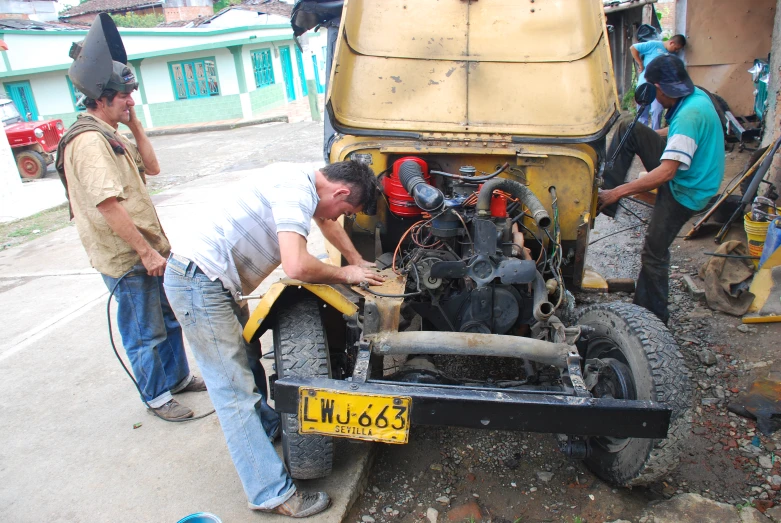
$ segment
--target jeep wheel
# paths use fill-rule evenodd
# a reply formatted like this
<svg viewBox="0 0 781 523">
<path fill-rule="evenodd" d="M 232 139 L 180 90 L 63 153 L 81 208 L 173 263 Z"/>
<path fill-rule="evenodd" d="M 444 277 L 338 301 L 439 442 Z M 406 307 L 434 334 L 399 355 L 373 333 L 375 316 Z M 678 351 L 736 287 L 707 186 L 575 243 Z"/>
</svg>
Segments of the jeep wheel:
<svg viewBox="0 0 781 523">
<path fill-rule="evenodd" d="M 41 178 L 46 173 L 47 165 L 45 159 L 40 153 L 32 150 L 26 150 L 16 154 L 16 159 L 19 172 L 23 179 L 29 180 Z"/>
<path fill-rule="evenodd" d="M 595 474 L 604 480 L 619 486 L 634 486 L 647 484 L 658 479 L 677 465 L 684 441 L 689 432 L 691 420 L 691 388 L 683 358 L 670 332 L 650 311 L 636 305 L 621 303 L 592 305 L 582 313 L 578 324 L 592 327 L 596 331 L 588 338 L 586 359 L 600 359 L 608 366 L 607 371 L 600 373 L 599 381 L 592 391 L 595 396 L 622 399 L 655 400 L 673 409 L 667 439 L 627 438 L 623 439 L 600 437 L 590 438 L 591 455 L 584 462 Z"/>
<path fill-rule="evenodd" d="M 277 374 L 280 379 L 286 376 L 331 377 L 329 351 L 317 299 L 312 296 L 303 296 L 295 301 L 284 303 L 276 313 L 276 319 L 273 330 Z M 283 455 L 290 474 L 295 479 L 312 479 L 326 476 L 331 473 L 333 457 L 333 439 L 327 436 L 299 434 L 298 414 L 281 414 Z"/>
</svg>

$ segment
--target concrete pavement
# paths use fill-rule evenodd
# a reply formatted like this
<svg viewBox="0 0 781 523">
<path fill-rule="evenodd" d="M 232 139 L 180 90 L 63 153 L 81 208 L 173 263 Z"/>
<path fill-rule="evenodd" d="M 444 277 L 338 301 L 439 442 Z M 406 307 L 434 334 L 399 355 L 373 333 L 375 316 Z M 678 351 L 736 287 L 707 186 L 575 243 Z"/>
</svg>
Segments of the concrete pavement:
<svg viewBox="0 0 781 523">
<path fill-rule="evenodd" d="M 191 423 L 165 423 L 147 414 L 133 386 L 115 358 L 109 345 L 106 318 L 107 291 L 100 276 L 90 267 L 73 225 L 44 237 L 0 253 L 0 333 L 0 410 L 3 422 L 0 426 L 0 509 L 4 520 L 19 522 L 60 521 L 175 522 L 188 514 L 200 511 L 214 512 L 225 522 L 286 521 L 290 519 L 251 512 L 229 456 L 216 415 Z M 196 217 L 202 215 L 236 182 L 255 173 L 255 169 L 219 173 L 177 186 L 153 197 L 164 227 L 175 249 Z M 302 489 L 326 489 L 334 500 L 333 506 L 316 521 L 339 523 L 355 499 L 372 459 L 369 445 L 337 440 L 335 471 L 329 478 L 299 483 Z M 199 413 L 211 410 L 208 394 L 188 393 L 178 398 Z M 309 246 L 316 255 L 324 251 L 322 238 L 313 237 Z"/>
</svg>

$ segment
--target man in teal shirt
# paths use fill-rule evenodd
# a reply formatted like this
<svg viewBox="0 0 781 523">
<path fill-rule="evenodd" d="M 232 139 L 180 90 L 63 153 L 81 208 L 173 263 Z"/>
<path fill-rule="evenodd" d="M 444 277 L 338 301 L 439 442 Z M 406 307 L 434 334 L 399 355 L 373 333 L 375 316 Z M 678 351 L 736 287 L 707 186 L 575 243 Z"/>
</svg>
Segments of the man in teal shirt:
<svg viewBox="0 0 781 523">
<path fill-rule="evenodd" d="M 671 54 L 674 55 L 681 51 L 686 45 L 686 39 L 682 34 L 677 34 L 666 41 L 652 40 L 635 44 L 629 49 L 635 62 L 638 75 L 637 85 L 645 84 L 645 69 L 653 60 L 659 56 Z M 654 101 L 650 107 L 651 116 L 650 125 L 652 129 L 657 130 L 661 128 L 661 119 L 663 108 L 658 101 Z M 647 107 L 639 120 L 644 125 L 649 125 L 649 109 Z"/>
<path fill-rule="evenodd" d="M 645 73 L 646 80 L 656 86 L 656 99 L 667 111 L 668 128 L 656 132 L 645 126 L 635 126 L 613 166 L 604 172 L 603 187 L 599 194 L 599 210 L 610 218 L 615 215 L 618 199 L 658 188 L 656 201 L 647 232 L 641 257 L 642 265 L 636 288 L 634 303 L 646 308 L 655 314 L 666 324 L 669 318 L 667 300 L 669 288 L 668 275 L 670 255 L 669 247 L 684 224 L 697 212 L 703 209 L 719 189 L 724 173 L 724 139 L 719 118 L 708 95 L 694 86 L 682 62 L 674 56 L 666 55 L 655 58 L 648 66 Z M 648 173 L 629 183 L 623 183 L 635 153 L 639 156 Z M 607 156 L 611 157 L 628 125 L 627 121 L 622 121 L 612 140 Z"/>
</svg>

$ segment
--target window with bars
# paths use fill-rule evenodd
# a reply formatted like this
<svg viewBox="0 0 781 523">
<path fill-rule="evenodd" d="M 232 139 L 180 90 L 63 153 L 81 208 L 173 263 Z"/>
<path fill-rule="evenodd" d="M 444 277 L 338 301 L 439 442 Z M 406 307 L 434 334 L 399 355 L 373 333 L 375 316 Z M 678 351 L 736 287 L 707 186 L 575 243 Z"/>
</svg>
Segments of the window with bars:
<svg viewBox="0 0 781 523">
<path fill-rule="evenodd" d="M 188 99 L 199 98 L 220 95 L 218 80 L 214 58 L 201 59 L 179 62 L 170 62 L 169 65 L 172 81 L 177 99 Z"/>
<path fill-rule="evenodd" d="M 84 105 L 79 103 L 83 95 L 73 84 L 69 77 L 66 74 L 66 78 L 69 88 L 73 103 L 76 111 L 83 111 L 86 109 Z"/>
<path fill-rule="evenodd" d="M 255 50 L 251 53 L 254 74 L 256 87 L 260 88 L 264 86 L 273 85 L 275 82 L 271 53 L 269 49 Z"/>
</svg>

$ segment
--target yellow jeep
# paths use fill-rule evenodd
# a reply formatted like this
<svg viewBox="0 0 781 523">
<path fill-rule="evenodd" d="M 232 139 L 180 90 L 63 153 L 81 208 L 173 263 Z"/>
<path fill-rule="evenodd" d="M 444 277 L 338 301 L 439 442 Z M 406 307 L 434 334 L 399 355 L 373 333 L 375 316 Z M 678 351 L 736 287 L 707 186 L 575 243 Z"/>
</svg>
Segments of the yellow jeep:
<svg viewBox="0 0 781 523">
<path fill-rule="evenodd" d="M 558 433 L 563 452 L 586 463 L 599 477 L 618 485 L 638 485 L 657 479 L 676 465 L 681 443 L 688 432 L 691 392 L 682 357 L 667 328 L 647 310 L 625 303 L 595 304 L 575 314 L 572 291 L 603 287 L 604 280 L 586 270 L 584 263 L 605 156 L 605 138 L 619 112 L 601 0 L 477 1 L 348 0 L 340 12 L 329 2 L 299 1 L 292 17 L 296 33 L 323 24 L 332 35 L 325 146 L 328 161 L 351 159 L 372 165 L 382 197 L 374 215 L 363 214 L 344 225 L 358 249 L 389 277 L 382 287 L 325 286 L 282 280 L 264 296 L 244 331 L 248 341 L 272 328 L 277 361 L 273 398 L 283 417 L 283 448 L 286 462 L 294 478 L 315 478 L 331 472 L 333 436 L 405 444 L 415 424 Z M 480 374 L 486 359 L 492 359 L 496 375 Z M 337 252 L 330 250 L 332 263 L 343 263 Z M 457 358 L 471 363 L 452 366 Z"/>
</svg>

